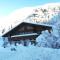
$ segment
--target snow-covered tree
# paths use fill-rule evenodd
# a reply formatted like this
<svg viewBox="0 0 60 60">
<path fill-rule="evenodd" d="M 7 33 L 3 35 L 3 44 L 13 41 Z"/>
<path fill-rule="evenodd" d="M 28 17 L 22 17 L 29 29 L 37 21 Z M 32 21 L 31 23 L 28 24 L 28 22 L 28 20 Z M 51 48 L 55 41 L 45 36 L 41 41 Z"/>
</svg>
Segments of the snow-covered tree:
<svg viewBox="0 0 60 60">
<path fill-rule="evenodd" d="M 60 11 L 56 17 L 55 15 L 53 19 L 52 17 L 52 20 L 48 23 L 49 25 L 49 23 L 53 25 L 52 28 L 52 30 L 50 34 L 48 31 L 43 31 L 41 35 L 38 37 L 37 37 L 36 41 L 39 43 L 36 45 L 43 47 L 47 47 L 56 48 L 60 48 Z"/>
<path fill-rule="evenodd" d="M 38 45 L 37 43 L 37 46 L 44 47 L 52 47 L 50 45 L 52 40 L 51 36 L 48 32 L 47 30 L 45 31 L 43 31 L 41 35 L 37 37 L 36 42 L 37 40 Z M 48 38 L 49 37 L 51 38 Z M 48 42 L 49 42 L 49 43 L 48 44 Z"/>
<path fill-rule="evenodd" d="M 2 28 L 2 33 L 6 32 L 5 31 L 5 27 L 3 30 Z"/>
<path fill-rule="evenodd" d="M 60 30 L 57 29 L 60 27 L 55 26 L 54 25 L 52 29 L 53 29 L 50 34 L 47 30 L 42 32 L 42 34 L 38 37 L 37 37 L 36 41 L 38 42 L 37 46 L 44 47 L 56 48 L 60 48 Z M 58 26 L 59 26 L 59 25 L 58 24 Z"/>
</svg>

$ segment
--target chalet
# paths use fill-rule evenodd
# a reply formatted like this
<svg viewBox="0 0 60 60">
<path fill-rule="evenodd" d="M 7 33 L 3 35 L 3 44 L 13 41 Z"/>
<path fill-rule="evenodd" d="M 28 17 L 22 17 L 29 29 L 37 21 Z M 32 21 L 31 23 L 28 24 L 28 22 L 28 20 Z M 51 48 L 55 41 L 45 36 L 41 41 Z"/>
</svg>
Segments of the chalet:
<svg viewBox="0 0 60 60">
<path fill-rule="evenodd" d="M 8 37 L 8 40 L 10 43 L 15 42 L 15 46 L 17 42 L 20 43 L 21 43 L 22 40 L 24 43 L 25 46 L 27 41 L 32 41 L 30 42 L 36 44 L 35 39 L 40 35 L 42 31 L 47 30 L 50 32 L 50 31 L 52 28 L 52 27 L 47 25 L 41 24 L 30 23 L 26 22 L 23 22 L 21 23 L 9 31 L 2 35 L 2 37 Z"/>
</svg>

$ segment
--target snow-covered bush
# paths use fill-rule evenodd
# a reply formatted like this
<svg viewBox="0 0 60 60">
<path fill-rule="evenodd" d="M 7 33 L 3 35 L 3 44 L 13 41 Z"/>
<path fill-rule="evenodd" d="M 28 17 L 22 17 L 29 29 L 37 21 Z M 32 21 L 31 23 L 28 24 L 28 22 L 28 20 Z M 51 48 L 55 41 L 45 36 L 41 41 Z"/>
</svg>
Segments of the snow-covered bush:
<svg viewBox="0 0 60 60">
<path fill-rule="evenodd" d="M 36 41 L 38 42 L 37 46 L 44 47 L 56 48 L 60 48 L 60 41 L 59 34 L 57 29 L 53 29 L 53 32 L 52 30 L 50 34 L 47 30 L 45 31 L 43 31 L 41 35 L 37 37 Z"/>
<path fill-rule="evenodd" d="M 52 38 L 50 38 L 52 37 L 48 38 L 50 35 L 47 30 L 45 31 L 43 31 L 41 35 L 36 38 L 36 42 L 39 43 L 37 45 L 41 47 L 52 47 L 49 45 L 51 44 Z M 50 42 L 50 44 L 49 43 L 47 42 Z M 51 41 L 50 41 L 50 40 L 51 40 Z"/>
<path fill-rule="evenodd" d="M 0 35 L 0 46 L 2 46 L 4 42 L 2 37 Z"/>
<path fill-rule="evenodd" d="M 3 46 L 4 48 L 7 47 L 9 42 L 8 41 L 8 37 L 2 37 L 3 41 L 4 41 Z"/>
</svg>

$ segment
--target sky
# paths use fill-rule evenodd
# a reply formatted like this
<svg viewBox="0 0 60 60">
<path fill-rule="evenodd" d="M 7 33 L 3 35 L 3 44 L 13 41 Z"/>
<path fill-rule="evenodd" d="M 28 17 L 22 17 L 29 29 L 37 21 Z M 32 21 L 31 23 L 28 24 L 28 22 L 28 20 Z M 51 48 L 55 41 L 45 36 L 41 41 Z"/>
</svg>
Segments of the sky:
<svg viewBox="0 0 60 60">
<path fill-rule="evenodd" d="M 29 7 L 36 6 L 48 3 L 60 2 L 60 0 L 0 0 L 0 18 L 1 16 L 5 16 L 9 15 L 9 14 L 17 9 L 19 9 L 25 7 Z"/>
</svg>

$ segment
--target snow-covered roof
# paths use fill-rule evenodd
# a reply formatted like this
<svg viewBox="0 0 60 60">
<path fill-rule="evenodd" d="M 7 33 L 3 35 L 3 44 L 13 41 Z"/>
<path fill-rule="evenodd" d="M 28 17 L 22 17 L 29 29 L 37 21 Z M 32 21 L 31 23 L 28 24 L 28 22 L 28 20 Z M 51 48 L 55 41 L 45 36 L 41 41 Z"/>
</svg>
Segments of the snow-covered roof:
<svg viewBox="0 0 60 60">
<path fill-rule="evenodd" d="M 38 25 L 40 25 L 52 27 L 54 25 L 52 25 L 41 23 L 29 22 L 24 22 L 26 23 Z"/>
<path fill-rule="evenodd" d="M 52 27 L 52 25 L 45 24 L 39 23 L 27 22 L 19 22 L 21 23 L 17 25 L 8 31 L 2 34 L 2 36 L 6 34 L 11 31 L 18 26 L 24 23 L 27 24 L 35 25 L 42 26 Z"/>
</svg>

